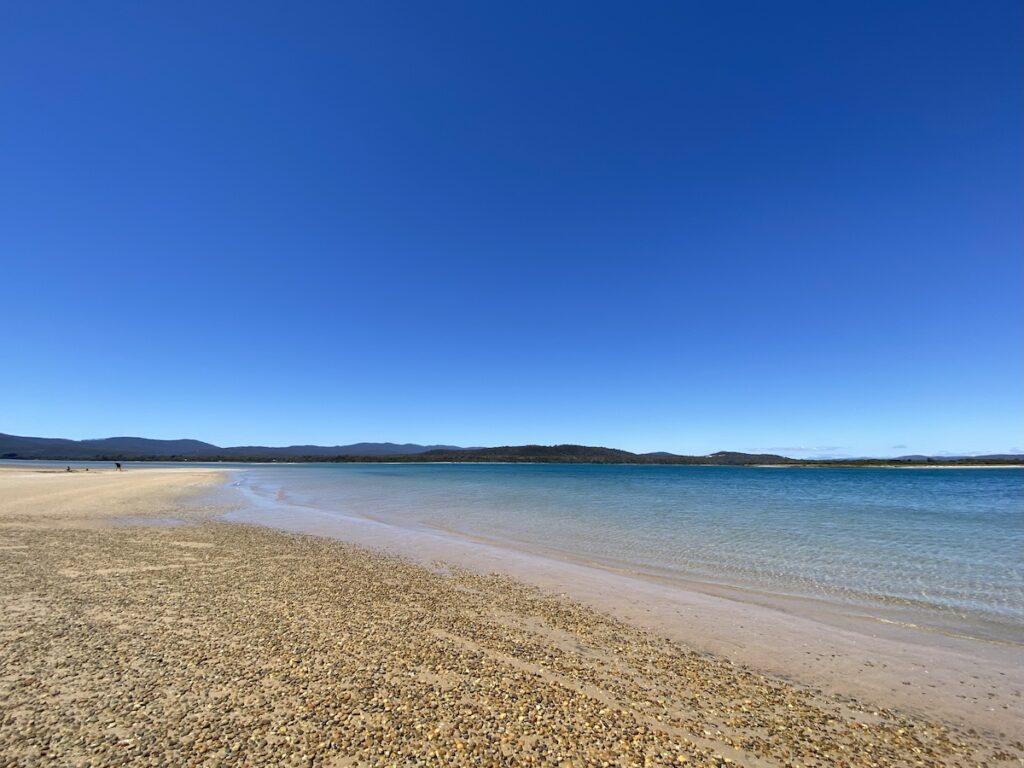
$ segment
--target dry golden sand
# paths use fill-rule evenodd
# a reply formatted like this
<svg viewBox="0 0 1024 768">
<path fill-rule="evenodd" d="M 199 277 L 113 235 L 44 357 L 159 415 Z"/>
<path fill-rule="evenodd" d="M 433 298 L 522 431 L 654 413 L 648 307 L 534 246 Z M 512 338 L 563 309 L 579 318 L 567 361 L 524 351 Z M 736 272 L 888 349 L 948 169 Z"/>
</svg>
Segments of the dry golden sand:
<svg viewBox="0 0 1024 768">
<path fill-rule="evenodd" d="M 576 603 L 498 576 L 486 577 L 455 569 L 431 569 L 331 540 L 203 520 L 201 511 L 183 509 L 174 496 L 210 480 L 205 473 L 148 470 L 137 474 L 0 473 L 0 765 L 636 765 L 859 766 L 1018 765 L 1023 746 L 817 693 L 670 642 Z M 99 516 L 114 514 L 191 517 L 189 525 L 132 527 L 99 523 Z"/>
</svg>

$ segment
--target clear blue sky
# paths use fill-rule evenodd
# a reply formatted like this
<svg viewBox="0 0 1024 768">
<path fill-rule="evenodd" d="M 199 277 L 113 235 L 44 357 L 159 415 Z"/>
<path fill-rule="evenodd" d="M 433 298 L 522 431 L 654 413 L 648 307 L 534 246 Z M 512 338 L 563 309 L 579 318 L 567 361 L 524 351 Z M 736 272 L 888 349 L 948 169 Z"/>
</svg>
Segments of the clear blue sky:
<svg viewBox="0 0 1024 768">
<path fill-rule="evenodd" d="M 0 13 L 0 432 L 81 438 L 124 434 L 205 439 L 220 444 L 389 440 L 477 445 L 569 442 L 700 453 L 723 449 L 842 455 L 1024 450 L 1024 4 L 1018 2 L 702 2 L 60 3 L 5 2 Z"/>
</svg>

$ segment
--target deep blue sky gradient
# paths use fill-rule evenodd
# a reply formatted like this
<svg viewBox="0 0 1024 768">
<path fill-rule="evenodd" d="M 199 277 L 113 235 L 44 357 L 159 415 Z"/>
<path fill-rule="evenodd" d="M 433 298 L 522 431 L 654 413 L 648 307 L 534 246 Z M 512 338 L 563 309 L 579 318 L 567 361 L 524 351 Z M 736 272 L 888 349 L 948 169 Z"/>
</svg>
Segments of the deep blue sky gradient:
<svg viewBox="0 0 1024 768">
<path fill-rule="evenodd" d="M 222 444 L 392 440 L 472 445 L 572 442 L 697 453 L 726 449 L 840 455 L 1024 450 L 1024 5 L 1017 0 L 976 2 L 328 3 L 53 3 L 5 2 L 0 10 L 0 285 L 4 323 L 0 345 L 0 431 L 81 438 L 121 434 L 199 438 Z"/>
</svg>

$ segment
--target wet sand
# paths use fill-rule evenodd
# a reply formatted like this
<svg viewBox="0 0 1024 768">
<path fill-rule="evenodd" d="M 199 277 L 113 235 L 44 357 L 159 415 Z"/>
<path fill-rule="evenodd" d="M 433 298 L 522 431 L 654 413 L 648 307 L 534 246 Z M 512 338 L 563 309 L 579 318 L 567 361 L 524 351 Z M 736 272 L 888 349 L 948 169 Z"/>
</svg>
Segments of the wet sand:
<svg viewBox="0 0 1024 768">
<path fill-rule="evenodd" d="M 217 472 L 148 469 L 120 473 L 0 472 L 0 708 L 0 765 L 728 765 L 1019 765 L 1024 748 L 1013 734 L 939 723 L 926 716 L 815 690 L 701 650 L 570 599 L 508 578 L 452 567 L 426 566 L 335 540 L 210 520 L 218 510 L 197 505 L 196 494 L 221 477 Z M 758 638 L 735 626 L 738 643 L 780 646 L 780 638 Z M 698 611 L 679 621 L 701 621 Z"/>
</svg>

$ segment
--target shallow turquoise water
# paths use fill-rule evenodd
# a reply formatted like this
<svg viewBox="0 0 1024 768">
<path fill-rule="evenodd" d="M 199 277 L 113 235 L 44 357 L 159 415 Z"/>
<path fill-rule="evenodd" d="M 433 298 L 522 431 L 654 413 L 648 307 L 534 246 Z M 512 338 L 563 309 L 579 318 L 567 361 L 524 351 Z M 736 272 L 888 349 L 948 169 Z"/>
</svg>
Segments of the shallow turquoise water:
<svg viewBox="0 0 1024 768">
<path fill-rule="evenodd" d="M 849 604 L 900 606 L 1001 629 L 1000 636 L 1024 640 L 1024 469 L 802 469 L 596 465 L 340 465 L 249 466 L 235 479 L 255 501 L 340 515 L 367 516 L 409 529 L 445 530 L 539 553 L 623 566 L 642 572 L 797 596 L 820 597 Z"/>
</svg>

